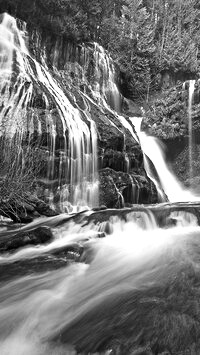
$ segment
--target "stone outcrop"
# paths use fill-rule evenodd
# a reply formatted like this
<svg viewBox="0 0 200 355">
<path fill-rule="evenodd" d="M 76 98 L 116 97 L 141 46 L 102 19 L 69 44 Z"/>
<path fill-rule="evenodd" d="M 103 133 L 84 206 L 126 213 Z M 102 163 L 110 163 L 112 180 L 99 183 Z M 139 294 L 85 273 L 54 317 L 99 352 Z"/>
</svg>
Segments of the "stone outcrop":
<svg viewBox="0 0 200 355">
<path fill-rule="evenodd" d="M 99 197 L 100 205 L 105 205 L 109 208 L 114 208 L 124 207 L 124 205 L 128 205 L 141 203 L 148 204 L 157 202 L 157 192 L 154 185 L 149 178 L 141 175 L 131 174 L 126 173 L 122 171 L 116 171 L 110 168 L 106 168 L 99 171 L 100 188 Z"/>
<path fill-rule="evenodd" d="M 0 241 L 0 253 L 11 252 L 17 249 L 24 247 L 28 245 L 35 245 L 48 243 L 52 240 L 53 236 L 52 231 L 47 227 L 39 227 L 35 229 L 30 231 L 18 232 L 17 233 L 13 232 L 14 235 L 10 236 L 4 236 L 6 237 L 1 236 Z"/>
<path fill-rule="evenodd" d="M 0 214 L 3 216 L 12 220 L 16 223 L 27 223 L 31 222 L 35 218 L 41 216 L 45 216 L 50 217 L 58 215 L 58 211 L 52 208 L 46 203 L 42 200 L 34 196 L 29 195 L 31 196 L 26 196 L 26 200 L 0 200 Z"/>
</svg>

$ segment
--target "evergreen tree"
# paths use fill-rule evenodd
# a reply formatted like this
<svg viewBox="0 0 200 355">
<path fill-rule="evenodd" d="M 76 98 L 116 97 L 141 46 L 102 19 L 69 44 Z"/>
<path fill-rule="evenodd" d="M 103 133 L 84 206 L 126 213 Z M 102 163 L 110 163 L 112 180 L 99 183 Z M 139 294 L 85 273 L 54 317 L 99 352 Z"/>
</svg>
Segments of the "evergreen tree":
<svg viewBox="0 0 200 355">
<path fill-rule="evenodd" d="M 7 11 L 13 15 L 27 22 L 29 26 L 40 28 L 53 35 L 62 36 L 74 42 L 97 41 L 110 51 L 128 83 L 128 91 L 132 98 L 148 100 L 149 90 L 155 90 L 159 88 L 158 74 L 168 70 L 173 73 L 180 72 L 192 73 L 198 75 L 200 71 L 200 8 L 199 1 L 193 0 L 80 0 L 0 0 L 0 6 L 1 12 Z"/>
</svg>

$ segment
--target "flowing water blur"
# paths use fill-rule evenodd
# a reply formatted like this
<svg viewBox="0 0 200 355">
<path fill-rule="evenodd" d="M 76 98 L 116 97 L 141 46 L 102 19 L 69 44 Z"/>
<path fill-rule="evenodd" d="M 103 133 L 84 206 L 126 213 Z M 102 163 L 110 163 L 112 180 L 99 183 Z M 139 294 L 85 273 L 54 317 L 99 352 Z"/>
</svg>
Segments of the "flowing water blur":
<svg viewBox="0 0 200 355">
<path fill-rule="evenodd" d="M 1 94 L 0 99 L 0 135 L 5 141 L 5 148 L 2 152 L 2 156 L 6 156 L 11 148 L 13 139 L 16 148 L 20 151 L 26 138 L 29 145 L 35 134 L 42 140 L 42 127 L 46 126 L 46 134 L 49 135 L 49 141 L 46 148 L 48 157 L 48 169 L 46 179 L 50 180 L 54 180 L 58 169 L 59 172 L 57 177 L 61 199 L 61 210 L 65 211 L 70 202 L 73 206 L 83 206 L 87 205 L 91 207 L 98 205 L 98 185 L 97 162 L 97 136 L 95 124 L 87 112 L 82 113 L 77 107 L 75 97 L 72 98 L 73 105 L 68 98 L 56 80 L 48 69 L 43 57 L 40 64 L 29 52 L 26 45 L 27 34 L 25 24 L 22 24 L 18 27 L 16 19 L 5 13 L 1 15 L 0 32 L 0 90 Z M 35 94 L 38 90 L 40 97 L 45 118 L 41 114 L 41 109 L 38 110 L 34 109 Z M 57 137 L 60 141 L 59 146 L 59 157 L 56 157 L 56 145 Z M 55 164 L 59 158 L 59 169 Z M 50 198 L 53 191 L 48 191 Z"/>
<path fill-rule="evenodd" d="M 196 201 L 200 198 L 185 188 L 179 181 L 173 172 L 172 172 L 167 164 L 165 153 L 165 146 L 158 138 L 148 135 L 144 132 L 140 130 L 142 118 L 134 117 L 129 118 L 135 126 L 143 152 L 144 158 L 145 169 L 148 175 L 156 185 L 158 193 L 161 197 L 161 201 L 165 201 L 164 191 L 168 198 L 170 202 Z M 156 170 L 158 179 L 155 178 L 151 171 L 150 165 L 146 157 L 148 157 L 153 164 Z M 189 165 L 192 166 L 192 160 Z M 192 159 L 192 155 L 190 158 Z"/>
<path fill-rule="evenodd" d="M 194 216 L 182 213 L 170 216 L 179 220 L 178 226 L 160 230 L 156 224 L 154 216 L 149 212 L 147 214 L 135 213 L 130 214 L 128 220 L 124 222 L 117 218 L 112 219 L 113 229 L 112 233 L 104 238 L 96 238 L 97 230 L 102 229 L 99 224 L 83 226 L 69 222 L 60 227 L 54 228 L 54 239 L 49 245 L 24 248 L 14 253 L 0 256 L 0 267 L 6 265 L 6 272 L 8 276 L 11 264 L 16 263 L 16 274 L 11 274 L 10 279 L 5 282 L 2 273 L 0 279 L 0 347 L 2 355 L 53 354 L 77 354 L 79 347 L 85 354 L 98 352 L 98 346 L 115 333 L 107 319 L 109 312 L 113 312 L 113 304 L 118 304 L 119 308 L 115 311 L 122 317 L 120 326 L 126 331 L 126 319 L 123 319 L 123 313 L 120 309 L 121 302 L 126 302 L 127 294 L 134 298 L 139 291 L 144 297 L 148 297 L 148 290 L 163 288 L 168 284 L 173 283 L 180 270 L 189 265 L 199 269 L 197 262 L 197 255 L 200 250 L 199 235 L 200 229 Z M 56 270 L 24 274 L 23 270 L 21 276 L 17 274 L 17 268 L 23 260 L 33 259 L 54 249 L 69 245 L 77 241 L 83 245 L 85 257 L 82 262 L 74 263 Z M 133 303 L 129 310 L 134 320 L 138 317 L 137 308 Z M 105 316 L 103 308 L 107 309 Z M 87 318 L 91 314 L 92 320 Z M 103 313 L 105 320 L 101 319 Z M 48 221 L 42 223 L 48 225 Z M 103 352 L 109 351 L 109 347 Z"/>
<path fill-rule="evenodd" d="M 189 151 L 189 170 L 190 184 L 193 177 L 193 158 L 192 154 L 193 148 L 193 138 L 192 119 L 192 106 L 193 98 L 195 87 L 195 80 L 190 80 L 189 83 L 189 89 L 188 108 L 188 124 L 189 142 L 189 147 L 188 145 Z"/>
</svg>

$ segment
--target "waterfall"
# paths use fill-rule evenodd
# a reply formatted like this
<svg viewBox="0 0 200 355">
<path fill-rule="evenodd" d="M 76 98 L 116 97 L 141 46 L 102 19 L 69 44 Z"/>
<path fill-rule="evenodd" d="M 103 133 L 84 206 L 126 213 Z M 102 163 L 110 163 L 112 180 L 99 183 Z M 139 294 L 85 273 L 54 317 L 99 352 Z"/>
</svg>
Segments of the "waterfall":
<svg viewBox="0 0 200 355">
<path fill-rule="evenodd" d="M 93 43 L 91 50 L 89 46 L 82 47 L 82 62 L 84 73 L 85 78 L 87 78 L 91 85 L 92 94 L 95 101 L 102 105 L 106 107 L 108 106 L 117 112 L 121 112 L 121 94 L 120 94 L 116 84 L 116 74 L 115 65 L 112 59 L 105 49 L 97 43 Z"/>
<path fill-rule="evenodd" d="M 143 141 L 143 136 L 144 132 L 141 132 L 141 126 L 143 117 L 130 117 L 130 120 L 133 124 L 135 128 L 137 135 L 139 138 L 139 142 L 142 148 L 143 155 L 144 165 L 145 170 L 148 176 L 155 185 L 158 194 L 159 202 L 162 202 L 166 201 L 166 196 L 163 190 L 158 181 L 152 172 L 152 170 L 150 164 L 151 159 L 149 158 L 148 152 L 145 151 L 143 146 L 142 143 L 144 140 Z"/>
<path fill-rule="evenodd" d="M 58 68 L 60 46 L 58 42 L 53 51 L 53 72 L 48 68 L 45 47 L 41 49 L 41 58 L 32 55 L 28 49 L 28 37 L 25 25 L 17 21 L 6 13 L 1 17 L 0 30 L 0 146 L 2 154 L 0 158 L 0 184 L 4 173 L 2 165 L 12 149 L 16 151 L 17 161 L 26 165 L 23 147 L 37 150 L 48 163 L 44 175 L 39 180 L 47 186 L 56 184 L 56 191 L 51 187 L 44 191 L 53 207 L 59 194 L 60 211 L 81 212 L 72 214 L 63 213 L 52 217 L 40 217 L 25 225 L 0 220 L 0 355 L 79 355 L 182 354 L 200 355 L 200 237 L 200 204 L 192 194 L 184 189 L 167 165 L 163 143 L 141 131 L 142 116 L 128 119 L 120 115 L 121 98 L 115 82 L 115 68 L 108 54 L 102 47 L 95 43 L 89 56 L 85 48 L 80 49 L 84 55 L 83 80 L 88 74 L 88 66 L 92 66 L 93 81 L 88 89 L 74 92 L 72 86 L 63 84 Z M 123 209 L 93 209 L 82 211 L 87 206 L 92 207 L 98 205 L 97 146 L 97 129 L 95 123 L 98 119 L 103 121 L 101 133 L 107 125 L 118 130 L 117 142 L 119 146 L 119 169 L 123 170 L 112 184 L 103 187 L 111 186 L 118 195 L 118 203 Z M 166 201 L 165 193 L 171 202 L 148 205 L 138 205 L 140 198 L 140 181 L 136 172 L 144 171 L 139 142 L 143 152 L 145 170 L 149 178 L 155 183 L 161 202 Z M 190 178 L 193 178 L 192 153 L 192 102 L 194 91 L 194 81 L 190 81 L 188 106 L 189 124 Z M 128 186 L 129 201 L 135 206 L 124 207 L 123 188 Z M 148 194 L 146 174 L 140 177 L 144 192 Z M 95 105 L 97 117 L 93 121 L 90 106 Z M 102 154 L 108 145 L 102 144 Z M 122 178 L 123 174 L 127 176 L 124 184 Z M 125 141 L 133 140 L 133 146 Z M 99 112 L 106 117 L 104 122 Z M 124 157 L 121 164 L 121 152 Z"/>
<path fill-rule="evenodd" d="M 48 145 L 49 157 L 48 162 L 49 166 L 48 171 L 47 178 L 54 180 L 57 169 L 59 177 L 59 192 L 61 199 L 65 201 L 62 206 L 64 211 L 68 207 L 69 203 L 74 206 L 81 205 L 87 205 L 91 207 L 98 204 L 97 154 L 97 137 L 95 125 L 90 116 L 85 113 L 84 116 L 78 108 L 70 102 L 63 90 L 47 68 L 44 57 L 41 60 L 41 64 L 32 57 L 28 51 L 26 44 L 27 34 L 24 27 L 19 29 L 15 19 L 7 14 L 3 14 L 0 26 L 0 75 L 1 79 L 0 88 L 1 93 L 0 104 L 0 135 L 11 141 L 14 137 L 18 136 L 17 143 L 18 147 L 21 146 L 25 136 L 28 136 L 29 143 L 36 130 L 38 136 L 42 134 L 43 127 L 46 126 L 46 130 L 50 137 L 50 141 Z M 41 121 L 41 109 L 33 110 L 36 89 L 40 94 L 45 113 L 45 122 Z M 59 157 L 56 157 L 56 141 L 60 139 Z M 56 163 L 59 158 L 58 168 L 55 167 Z"/>
<path fill-rule="evenodd" d="M 118 112 L 121 111 L 121 97 L 118 89 L 116 83 L 116 76 L 114 64 L 110 57 L 106 52 L 102 46 L 99 46 L 96 42 L 95 45 L 95 49 L 94 54 L 96 66 L 95 65 L 96 76 L 97 82 L 96 80 L 96 85 L 95 90 L 96 94 L 100 93 L 100 95 L 104 98 L 111 108 Z"/>
<path fill-rule="evenodd" d="M 193 173 L 193 140 L 192 121 L 192 104 L 195 87 L 195 80 L 190 80 L 189 83 L 189 88 L 188 107 L 188 125 L 189 143 L 189 173 L 190 183 L 192 183 Z"/>
<path fill-rule="evenodd" d="M 165 200 L 162 190 L 161 190 L 158 182 L 152 174 L 150 166 L 146 157 L 148 157 L 153 164 L 156 170 L 161 186 L 168 198 L 170 202 L 196 201 L 198 197 L 194 195 L 189 191 L 185 189 L 175 176 L 168 166 L 166 160 L 163 148 L 164 145 L 159 141 L 159 139 L 148 135 L 140 130 L 140 126 L 143 118 L 134 117 L 129 118 L 135 126 L 144 156 L 145 169 L 150 178 L 153 180 L 161 197 L 161 200 Z"/>
</svg>

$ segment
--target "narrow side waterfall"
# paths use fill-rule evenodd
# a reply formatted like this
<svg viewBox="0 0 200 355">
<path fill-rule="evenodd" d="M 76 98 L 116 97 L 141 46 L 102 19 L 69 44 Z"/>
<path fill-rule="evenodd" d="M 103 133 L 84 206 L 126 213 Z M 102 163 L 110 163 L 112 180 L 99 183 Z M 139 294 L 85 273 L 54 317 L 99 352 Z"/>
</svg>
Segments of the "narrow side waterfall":
<svg viewBox="0 0 200 355">
<path fill-rule="evenodd" d="M 95 58 L 95 62 L 99 64 L 95 67 L 97 81 L 96 82 L 95 92 L 96 92 L 98 96 L 98 93 L 105 98 L 106 101 L 109 105 L 113 109 L 118 112 L 121 110 L 121 99 L 119 91 L 116 85 L 116 75 L 113 61 L 111 59 L 106 52 L 102 46 L 99 46 L 96 42 L 95 44 L 95 50 L 94 54 Z"/>
<path fill-rule="evenodd" d="M 193 194 L 185 188 L 181 184 L 170 169 L 167 164 L 166 159 L 164 152 L 163 144 L 159 140 L 159 139 L 152 136 L 148 136 L 146 133 L 141 131 L 140 126 L 143 118 L 133 117 L 132 116 L 131 120 L 137 132 L 142 149 L 143 153 L 148 157 L 153 164 L 156 170 L 161 185 L 170 202 L 174 202 L 195 201 L 199 198 Z M 162 192 L 157 181 L 152 175 L 150 167 L 147 159 L 145 157 L 144 161 L 145 165 L 145 169 L 150 178 L 154 181 L 159 193 L 159 190 L 162 198 Z"/>
<path fill-rule="evenodd" d="M 155 185 L 156 187 L 159 199 L 159 202 L 165 202 L 166 200 L 166 196 L 162 188 L 157 180 L 153 174 L 150 165 L 148 154 L 146 154 L 142 147 L 144 163 L 145 170 L 148 176 Z M 130 120 L 133 124 L 137 133 L 141 146 L 142 148 L 141 138 L 141 134 L 144 132 L 141 132 L 141 126 L 143 117 L 130 117 Z"/>
<path fill-rule="evenodd" d="M 15 19 L 7 14 L 3 14 L 0 26 L 0 90 L 1 94 L 0 101 L 0 136 L 6 140 L 6 150 L 12 145 L 12 141 L 15 140 L 15 148 L 20 150 L 26 140 L 29 145 L 35 134 L 40 140 L 44 139 L 43 131 L 46 131 L 48 162 L 48 173 L 46 178 L 50 180 L 59 179 L 59 192 L 61 201 L 63 201 L 63 210 L 68 207 L 68 203 L 74 206 L 80 205 L 83 206 L 87 205 L 91 207 L 98 205 L 97 149 L 97 137 L 95 125 L 90 116 L 85 112 L 84 115 L 69 100 L 61 87 L 45 65 L 39 63 L 29 54 L 26 44 L 27 34 L 24 27 L 19 29 Z M 41 103 L 39 110 L 33 110 L 35 103 L 37 91 Z M 45 64 L 44 58 L 40 61 Z"/>
<path fill-rule="evenodd" d="M 189 143 L 189 170 L 190 184 L 193 177 L 193 138 L 192 119 L 192 105 L 194 92 L 195 86 L 195 80 L 190 80 L 189 83 L 189 88 L 188 107 L 188 125 Z"/>
<path fill-rule="evenodd" d="M 121 112 L 121 94 L 120 94 L 116 84 L 116 71 L 114 63 L 110 56 L 104 48 L 97 43 L 93 43 L 92 50 L 86 47 L 82 47 L 82 58 L 84 72 L 84 76 L 87 78 L 88 77 L 91 84 L 91 88 L 94 99 L 100 104 L 107 106 L 111 108 L 117 112 Z"/>
</svg>

